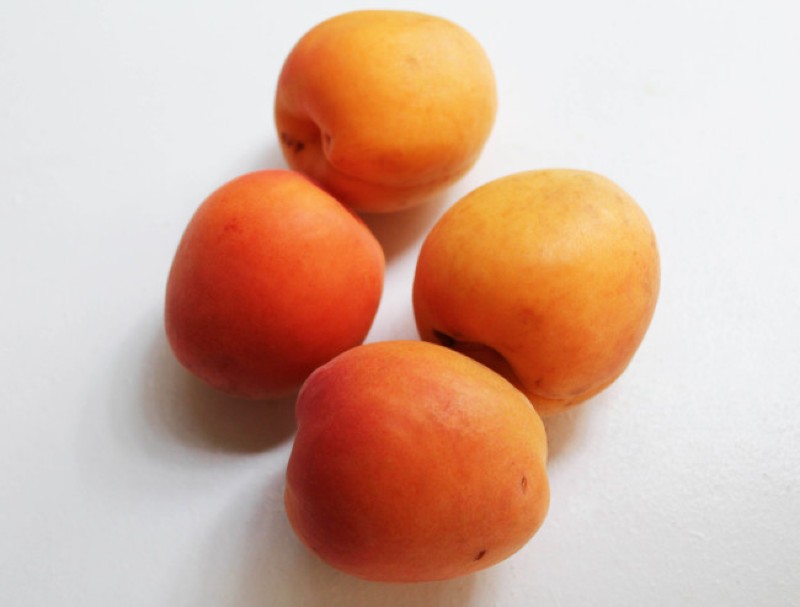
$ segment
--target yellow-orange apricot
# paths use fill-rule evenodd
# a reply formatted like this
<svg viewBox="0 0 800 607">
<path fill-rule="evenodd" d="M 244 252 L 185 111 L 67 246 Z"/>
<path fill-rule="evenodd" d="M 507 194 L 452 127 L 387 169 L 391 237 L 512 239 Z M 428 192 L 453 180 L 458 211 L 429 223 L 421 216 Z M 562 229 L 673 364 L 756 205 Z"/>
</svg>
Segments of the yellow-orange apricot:
<svg viewBox="0 0 800 607">
<path fill-rule="evenodd" d="M 476 189 L 450 208 L 426 237 L 418 259 L 413 296 L 417 324 L 421 338 L 450 346 L 494 368 L 525 392 L 541 415 L 557 413 L 592 396 L 613 382 L 626 368 L 643 339 L 654 312 L 660 285 L 659 257 L 654 232 L 644 212 L 629 195 L 605 177 L 590 172 L 564 169 L 524 172 L 501 178 Z"/>
<path fill-rule="evenodd" d="M 493 71 L 486 54 L 475 38 L 458 25 L 442 18 L 410 11 L 366 10 L 344 13 L 318 24 L 302 37 L 285 60 L 277 86 L 275 102 L 275 121 L 285 157 L 290 167 L 304 173 L 357 210 L 371 212 L 393 211 L 418 204 L 461 177 L 475 163 L 492 129 L 496 111 L 496 89 Z"/>
</svg>

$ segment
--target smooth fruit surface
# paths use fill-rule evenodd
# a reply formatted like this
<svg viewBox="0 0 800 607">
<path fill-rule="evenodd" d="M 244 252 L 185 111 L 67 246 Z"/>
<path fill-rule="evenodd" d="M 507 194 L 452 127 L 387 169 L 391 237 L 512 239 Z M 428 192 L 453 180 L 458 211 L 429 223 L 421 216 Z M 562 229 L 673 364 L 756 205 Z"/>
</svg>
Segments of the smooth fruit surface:
<svg viewBox="0 0 800 607">
<path fill-rule="evenodd" d="M 653 230 L 643 211 L 627 193 L 603 176 L 585 171 L 560 169 L 525 172 L 501 178 L 476 189 L 450 208 L 429 233 L 419 255 L 414 285 L 414 310 L 421 338 L 455 348 L 495 368 L 526 393 L 541 415 L 556 413 L 589 398 L 613 382 L 628 365 L 646 333 L 657 302 L 660 280 L 659 257 Z"/>
<path fill-rule="evenodd" d="M 280 73 L 275 102 L 275 119 L 284 154 L 289 166 L 306 174 L 354 209 L 371 212 L 393 211 L 418 204 L 461 177 L 476 162 L 495 121 L 496 91 L 493 71 L 486 54 L 477 41 L 461 27 L 442 18 L 409 11 L 369 10 L 345 13 L 324 21 L 305 34 L 290 52 Z"/>
<path fill-rule="evenodd" d="M 243 397 L 266 398 L 295 390 L 316 367 L 363 341 L 374 319 L 382 292 L 384 263 L 381 247 L 363 223 L 336 200 L 298 173 L 287 171 L 259 171 L 239 177 L 221 187 L 200 205 L 184 232 L 173 261 L 166 290 L 165 325 L 169 342 L 178 360 L 195 375 L 218 389 Z"/>
<path fill-rule="evenodd" d="M 314 372 L 303 386 L 297 404 L 298 429 L 287 469 L 285 501 L 288 518 L 300 539 L 330 565 L 358 577 L 382 581 L 408 582 L 452 578 L 496 564 L 522 547 L 541 525 L 549 505 L 549 488 L 545 469 L 547 448 L 543 424 L 523 394 L 496 373 L 449 349 L 419 341 L 397 341 L 366 344 L 348 351 Z"/>
</svg>

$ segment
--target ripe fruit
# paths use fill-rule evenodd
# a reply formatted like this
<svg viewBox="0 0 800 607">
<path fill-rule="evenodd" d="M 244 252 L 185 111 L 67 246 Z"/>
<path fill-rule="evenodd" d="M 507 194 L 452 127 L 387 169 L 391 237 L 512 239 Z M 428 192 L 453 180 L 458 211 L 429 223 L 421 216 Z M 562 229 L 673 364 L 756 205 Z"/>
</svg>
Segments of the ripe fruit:
<svg viewBox="0 0 800 607">
<path fill-rule="evenodd" d="M 541 415 L 552 414 L 591 397 L 614 381 L 627 366 L 645 335 L 656 305 L 660 281 L 659 258 L 654 234 L 645 214 L 630 196 L 609 180 L 594 173 L 572 170 L 543 170 L 513 174 L 480 187 L 455 204 L 434 227 L 424 242 L 418 261 L 413 296 L 416 321 L 422 339 L 447 345 L 495 368 L 526 393 Z"/>
<path fill-rule="evenodd" d="M 298 428 L 287 470 L 285 500 L 288 518 L 299 538 L 330 565 L 355 576 L 378 581 L 408 582 L 454 578 L 496 564 L 522 547 L 541 525 L 549 505 L 549 489 L 545 467 L 548 448 L 542 422 L 523 394 L 496 373 L 460 354 L 420 340 L 371 343 L 349 350 L 314 372 L 301 388 L 296 411 Z"/>
<path fill-rule="evenodd" d="M 191 372 L 214 387 L 241 397 L 268 398 L 295 390 L 316 367 L 364 340 L 376 313 L 382 291 L 384 260 L 381 247 L 363 223 L 331 196 L 297 173 L 286 171 L 259 171 L 236 178 L 213 193 L 197 210 L 184 232 L 170 271 L 166 292 L 165 323 L 167 336 L 177 359 Z"/>
<path fill-rule="evenodd" d="M 287 57 L 278 81 L 274 117 L 288 165 L 310 176 L 340 200 L 360 211 L 377 212 L 395 211 L 421 202 L 462 176 L 476 161 L 493 126 L 496 110 L 495 80 L 489 60 L 478 42 L 460 26 L 441 18 L 409 11 L 369 10 L 344 13 L 321 23 L 304 35 Z"/>
</svg>

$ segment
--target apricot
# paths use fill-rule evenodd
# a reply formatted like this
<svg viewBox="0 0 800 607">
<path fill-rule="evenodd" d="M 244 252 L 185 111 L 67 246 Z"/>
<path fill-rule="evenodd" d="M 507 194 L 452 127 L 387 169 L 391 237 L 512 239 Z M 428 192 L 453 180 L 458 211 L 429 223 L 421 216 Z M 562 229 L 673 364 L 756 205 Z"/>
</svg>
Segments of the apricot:
<svg viewBox="0 0 800 607">
<path fill-rule="evenodd" d="M 419 204 L 463 176 L 475 164 L 493 127 L 497 105 L 494 74 L 487 55 L 476 39 L 461 27 L 443 18 L 409 11 L 367 10 L 344 13 L 322 22 L 303 35 L 286 58 L 277 84 L 274 117 L 287 165 L 306 174 L 339 199 L 360 212 L 389 212 Z"/>
<path fill-rule="evenodd" d="M 605 177 L 586 171 L 560 169 L 524 172 L 504 177 L 479 187 L 452 206 L 428 234 L 419 254 L 413 288 L 414 311 L 421 338 L 445 345 L 469 355 L 498 371 L 525 393 L 542 416 L 556 413 L 591 397 L 612 383 L 626 369 L 648 329 L 658 298 L 660 279 L 659 255 L 653 230 L 643 210 L 625 191 Z"/>
<path fill-rule="evenodd" d="M 314 372 L 302 386 L 296 408 L 298 428 L 287 468 L 285 498 L 287 517 L 300 540 L 331 566 L 355 576 L 376 581 L 412 582 L 450 578 L 474 572 L 502 561 L 526 544 L 543 522 L 549 505 L 549 487 L 546 473 L 547 443 L 542 422 L 523 394 L 495 372 L 450 349 L 420 341 L 392 341 L 366 344 L 347 351 Z"/>
<path fill-rule="evenodd" d="M 381 247 L 362 221 L 335 199 L 300 174 L 289 171 L 260 171 L 240 176 L 216 190 L 199 206 L 184 232 L 173 260 L 166 287 L 165 324 L 167 337 L 177 359 L 192 373 L 217 389 L 248 398 L 269 398 L 296 390 L 315 368 L 364 340 L 376 314 L 383 286 L 384 259 Z"/>
</svg>

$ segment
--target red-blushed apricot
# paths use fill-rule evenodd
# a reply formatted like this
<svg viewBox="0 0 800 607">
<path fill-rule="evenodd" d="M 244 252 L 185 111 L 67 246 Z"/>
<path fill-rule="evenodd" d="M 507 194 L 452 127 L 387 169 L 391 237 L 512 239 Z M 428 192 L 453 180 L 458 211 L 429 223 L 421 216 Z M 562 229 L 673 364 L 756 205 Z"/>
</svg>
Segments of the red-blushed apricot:
<svg viewBox="0 0 800 607">
<path fill-rule="evenodd" d="M 288 166 L 307 174 L 343 202 L 360 211 L 389 212 L 419 204 L 463 176 L 475 164 L 493 127 L 497 106 L 494 74 L 486 53 L 474 37 L 458 25 L 439 17 L 409 11 L 367 10 L 344 13 L 318 24 L 302 37 L 288 55 L 279 77 L 275 102 L 275 122 Z"/>
<path fill-rule="evenodd" d="M 299 174 L 291 171 L 259 171 L 236 178 L 215 191 L 201 204 L 186 228 L 173 260 L 166 289 L 165 324 L 168 340 L 178 360 L 192 373 L 217 389 L 246 398 L 269 398 L 296 390 L 314 369 L 365 339 L 376 313 L 383 288 L 384 259 L 381 247 L 362 221 L 327 193 Z"/>
<path fill-rule="evenodd" d="M 446 579 L 474 572 L 506 559 L 527 543 L 543 522 L 549 505 L 549 487 L 546 472 L 547 447 L 543 424 L 525 396 L 495 372 L 452 350 L 418 340 L 370 343 L 349 350 L 315 371 L 302 386 L 296 408 L 298 428 L 287 470 L 285 500 L 288 518 L 300 540 L 329 564 L 352 575 L 371 580 L 405 582 Z"/>
<path fill-rule="evenodd" d="M 507 176 L 481 186 L 453 205 L 428 234 L 418 258 L 413 294 L 417 326 L 422 339 L 449 346 L 494 368 L 523 391 L 542 415 L 557 413 L 602 391 L 622 373 L 638 349 L 653 316 L 659 291 L 660 265 L 654 232 L 644 212 L 628 194 L 604 176 L 585 171 L 561 169 L 530 171 Z"/>
</svg>

